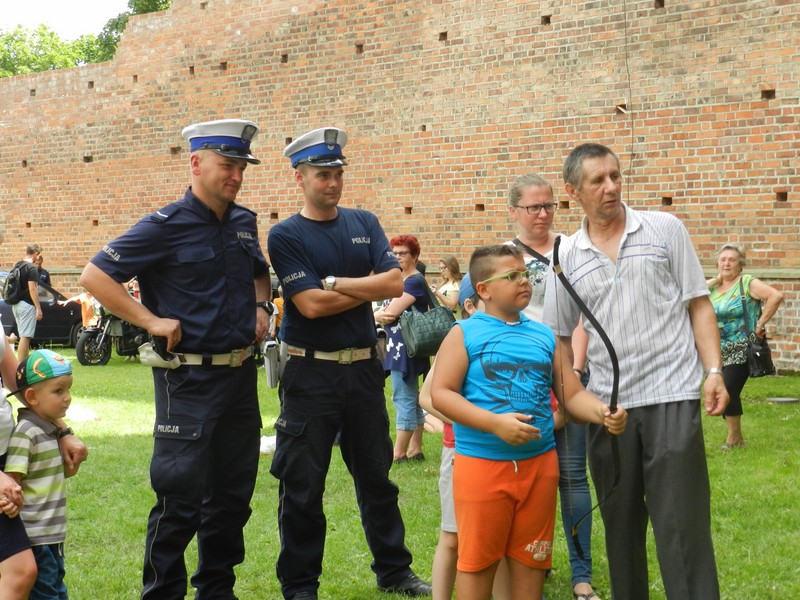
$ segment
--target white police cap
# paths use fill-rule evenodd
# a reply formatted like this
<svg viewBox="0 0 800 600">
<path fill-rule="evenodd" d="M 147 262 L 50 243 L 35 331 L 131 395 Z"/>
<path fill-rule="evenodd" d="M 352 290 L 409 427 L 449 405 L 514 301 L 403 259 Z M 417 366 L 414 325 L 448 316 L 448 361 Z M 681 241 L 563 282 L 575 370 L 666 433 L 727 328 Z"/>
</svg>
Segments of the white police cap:
<svg viewBox="0 0 800 600">
<path fill-rule="evenodd" d="M 342 153 L 348 139 L 347 134 L 344 130 L 333 127 L 327 127 L 314 130 L 303 135 L 287 146 L 284 151 L 284 156 L 291 160 L 292 167 L 296 167 L 301 164 L 308 164 L 318 167 L 327 167 L 346 166 L 345 157 Z"/>
<path fill-rule="evenodd" d="M 251 121 L 239 119 L 224 119 L 193 124 L 186 127 L 182 130 L 182 136 L 190 142 L 190 148 L 191 152 L 204 149 L 209 149 L 225 157 L 241 159 L 253 164 L 260 164 L 261 161 L 250 154 L 250 143 L 257 136 L 259 129 L 257 125 Z"/>
</svg>

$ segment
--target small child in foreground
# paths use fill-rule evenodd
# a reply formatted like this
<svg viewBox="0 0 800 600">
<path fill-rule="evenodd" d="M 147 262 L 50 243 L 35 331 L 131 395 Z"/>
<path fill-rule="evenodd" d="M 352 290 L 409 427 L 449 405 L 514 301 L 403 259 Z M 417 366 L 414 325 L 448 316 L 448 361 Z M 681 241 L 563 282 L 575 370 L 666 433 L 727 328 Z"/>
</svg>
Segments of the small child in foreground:
<svg viewBox="0 0 800 600">
<path fill-rule="evenodd" d="M 472 254 L 469 271 L 473 285 L 485 308 L 453 328 L 441 346 L 431 384 L 432 407 L 454 421 L 456 444 L 453 471 L 453 490 L 458 531 L 458 561 L 455 592 L 458 600 L 490 600 L 496 568 L 503 557 L 507 558 L 512 598 L 542 598 L 546 570 L 551 567 L 558 473 L 550 392 L 551 387 L 573 420 L 603 424 L 612 435 L 623 432 L 628 414 L 620 407 L 614 415 L 603 402 L 583 388 L 571 367 L 569 349 L 560 346 L 550 328 L 528 319 L 520 311 L 529 303 L 531 288 L 521 253 L 515 246 L 502 245 L 480 248 Z"/>
<path fill-rule="evenodd" d="M 72 468 L 66 467 L 59 446 L 59 438 L 70 430 L 61 430 L 55 422 L 64 417 L 71 401 L 70 389 L 73 381 L 71 365 L 64 357 L 49 350 L 36 350 L 19 365 L 16 377 L 17 395 L 26 407 L 19 410 L 18 420 L 9 445 L 5 472 L 22 485 L 25 502 L 21 516 L 31 543 L 39 573 L 30 596 L 31 600 L 67 599 L 67 591 L 64 579 L 64 544 L 66 533 L 66 493 L 65 478 L 76 474 L 80 462 Z"/>
</svg>

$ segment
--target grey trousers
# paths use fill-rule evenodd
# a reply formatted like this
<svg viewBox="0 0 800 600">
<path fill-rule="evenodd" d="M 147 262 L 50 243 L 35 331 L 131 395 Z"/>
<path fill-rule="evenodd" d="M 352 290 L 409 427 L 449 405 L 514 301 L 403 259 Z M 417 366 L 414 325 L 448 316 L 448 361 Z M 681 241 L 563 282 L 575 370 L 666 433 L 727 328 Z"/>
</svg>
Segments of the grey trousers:
<svg viewBox="0 0 800 600">
<path fill-rule="evenodd" d="M 646 539 L 648 518 L 652 524 L 658 559 L 667 599 L 672 600 L 719 600 L 720 594 L 710 527 L 710 489 L 702 430 L 700 401 L 693 400 L 630 409 L 625 433 L 618 437 L 621 461 L 621 478 L 618 486 L 600 509 L 604 524 L 613 600 L 647 600 L 649 596 Z M 598 498 L 603 498 L 613 485 L 614 473 L 610 437 L 601 426 L 589 425 L 589 464 Z"/>
</svg>

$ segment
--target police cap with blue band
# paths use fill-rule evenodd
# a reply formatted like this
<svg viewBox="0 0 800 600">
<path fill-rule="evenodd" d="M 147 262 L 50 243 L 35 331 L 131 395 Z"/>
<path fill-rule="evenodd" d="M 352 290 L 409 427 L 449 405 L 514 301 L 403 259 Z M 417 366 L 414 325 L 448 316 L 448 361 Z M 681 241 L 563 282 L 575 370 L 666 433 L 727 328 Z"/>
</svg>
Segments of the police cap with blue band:
<svg viewBox="0 0 800 600">
<path fill-rule="evenodd" d="M 239 119 L 225 119 L 192 124 L 183 129 L 182 136 L 190 142 L 190 148 L 191 152 L 208 149 L 226 157 L 244 160 L 253 164 L 260 164 L 261 161 L 250 154 L 250 142 L 255 138 L 259 130 L 258 126 L 251 121 Z"/>
<path fill-rule="evenodd" d="M 333 127 L 327 127 L 314 130 L 303 135 L 288 145 L 284 151 L 284 156 L 289 158 L 294 168 L 302 164 L 307 164 L 317 167 L 331 167 L 346 166 L 345 156 L 341 153 L 347 142 L 347 133 L 341 129 Z"/>
</svg>

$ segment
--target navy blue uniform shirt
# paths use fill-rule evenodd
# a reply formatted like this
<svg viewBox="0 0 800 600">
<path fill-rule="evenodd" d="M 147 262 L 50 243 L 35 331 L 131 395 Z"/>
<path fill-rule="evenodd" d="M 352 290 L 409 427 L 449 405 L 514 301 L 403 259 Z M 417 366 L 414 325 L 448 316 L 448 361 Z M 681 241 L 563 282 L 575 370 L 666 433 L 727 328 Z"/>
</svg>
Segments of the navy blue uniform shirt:
<svg viewBox="0 0 800 600">
<path fill-rule="evenodd" d="M 308 349 L 331 351 L 347 348 L 365 348 L 376 344 L 376 330 L 371 303 L 367 302 L 339 314 L 313 319 L 304 318 L 291 299 L 294 294 L 313 288 L 323 289 L 322 280 L 328 276 L 357 278 L 388 271 L 399 266 L 377 217 L 368 211 L 343 208 L 339 207 L 337 217 L 329 221 L 315 221 L 296 214 L 271 228 L 268 239 L 268 250 L 272 264 L 282 286 L 285 303 L 279 338 L 289 344 Z"/>
<path fill-rule="evenodd" d="M 175 352 L 215 354 L 249 346 L 255 341 L 256 301 L 254 280 L 268 273 L 268 265 L 259 244 L 255 212 L 235 203 L 230 204 L 222 220 L 193 194 L 190 187 L 183 198 L 143 218 L 125 234 L 108 244 L 90 261 L 120 284 L 138 276 L 142 304 L 157 316 L 180 320 L 183 337 Z"/>
</svg>

